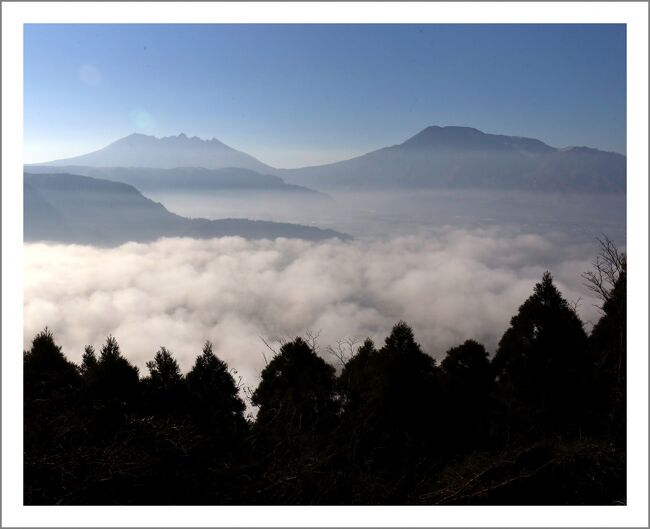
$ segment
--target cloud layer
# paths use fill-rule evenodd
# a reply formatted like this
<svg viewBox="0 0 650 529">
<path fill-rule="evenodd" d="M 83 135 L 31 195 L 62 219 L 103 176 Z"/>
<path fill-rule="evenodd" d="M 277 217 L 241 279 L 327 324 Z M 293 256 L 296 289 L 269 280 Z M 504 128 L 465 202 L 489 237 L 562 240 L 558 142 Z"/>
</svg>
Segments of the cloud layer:
<svg viewBox="0 0 650 529">
<path fill-rule="evenodd" d="M 469 231 L 441 228 L 433 238 L 405 237 L 384 241 L 372 241 L 312 243 L 298 240 L 250 241 L 234 237 L 210 240 L 164 239 L 148 244 L 130 243 L 110 249 L 71 245 L 25 244 L 24 348 L 29 348 L 33 336 L 47 325 L 70 360 L 79 361 L 85 344 L 100 346 L 109 333 L 116 337 L 124 354 L 141 369 L 162 344 L 174 353 L 184 371 L 190 369 L 205 340 L 213 341 L 217 354 L 237 370 L 247 384 L 256 385 L 267 351 L 260 337 L 272 342 L 308 332 L 320 333 L 321 354 L 327 357 L 326 347 L 340 339 L 362 339 L 369 336 L 381 343 L 396 321 L 403 319 L 413 327 L 417 338 L 427 352 L 440 359 L 448 348 L 470 338 L 481 340 L 492 352 L 520 304 L 527 298 L 544 271 L 550 269 L 567 300 L 580 300 L 579 311 L 584 321 L 595 321 L 598 313 L 580 279 L 596 250 L 591 244 L 579 247 L 565 244 L 561 235 L 510 234 L 498 229 Z"/>
</svg>

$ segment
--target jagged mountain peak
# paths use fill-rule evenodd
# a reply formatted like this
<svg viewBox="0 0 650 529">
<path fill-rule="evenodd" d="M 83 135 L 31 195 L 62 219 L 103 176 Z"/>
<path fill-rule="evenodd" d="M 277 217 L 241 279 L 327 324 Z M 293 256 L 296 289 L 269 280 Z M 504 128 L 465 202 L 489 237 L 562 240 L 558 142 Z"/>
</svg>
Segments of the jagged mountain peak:
<svg viewBox="0 0 650 529">
<path fill-rule="evenodd" d="M 204 140 L 197 136 L 189 137 L 183 132 L 175 136 L 158 137 L 136 132 L 115 141 L 101 149 L 81 156 L 41 163 L 36 165 L 61 166 L 121 167 L 144 167 L 164 169 L 179 167 L 202 167 L 210 169 L 218 169 L 230 167 L 239 167 L 263 173 L 271 173 L 275 170 L 248 154 L 232 148 L 215 138 Z"/>
<path fill-rule="evenodd" d="M 205 148 L 213 148 L 216 146 L 227 149 L 232 149 L 225 144 L 214 137 L 208 139 L 204 139 L 198 136 L 189 136 L 183 132 L 177 135 L 163 136 L 159 137 L 151 135 L 136 132 L 115 141 L 111 145 L 123 143 L 132 144 L 172 144 L 192 146 L 201 146 Z"/>
</svg>

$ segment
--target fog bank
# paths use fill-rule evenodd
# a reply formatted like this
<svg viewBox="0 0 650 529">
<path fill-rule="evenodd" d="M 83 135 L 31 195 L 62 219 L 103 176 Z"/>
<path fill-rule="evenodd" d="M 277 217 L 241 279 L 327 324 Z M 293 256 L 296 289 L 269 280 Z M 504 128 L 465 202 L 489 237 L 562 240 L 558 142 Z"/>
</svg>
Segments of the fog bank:
<svg viewBox="0 0 650 529">
<path fill-rule="evenodd" d="M 79 361 L 85 344 L 100 346 L 110 332 L 116 337 L 124 354 L 145 373 L 145 364 L 163 344 L 173 352 L 184 372 L 190 369 L 205 340 L 212 340 L 217 354 L 235 368 L 248 384 L 255 385 L 269 353 L 259 337 L 275 342 L 311 331 L 319 334 L 320 354 L 332 361 L 325 348 L 339 339 L 372 337 L 380 343 L 398 319 L 408 321 L 426 352 L 440 360 L 447 349 L 469 338 L 480 340 L 493 352 L 509 321 L 548 268 L 565 297 L 572 302 L 580 299 L 578 311 L 585 322 L 597 320 L 598 312 L 579 274 L 587 270 L 597 250 L 596 243 L 567 244 L 566 236 L 517 233 L 500 228 L 477 230 L 445 228 L 426 238 L 411 236 L 380 240 L 317 243 L 286 239 L 250 241 L 235 237 L 208 240 L 162 239 L 149 244 L 131 243 L 109 249 L 75 245 L 25 244 L 24 347 L 28 349 L 34 335 L 48 325 L 70 360 Z"/>
<path fill-rule="evenodd" d="M 304 194 L 297 200 L 295 194 L 225 191 L 213 192 L 148 190 L 145 196 L 162 203 L 168 210 L 183 216 L 216 219 L 231 218 L 245 218 L 294 223 L 332 229 L 350 234 L 356 238 L 380 238 L 385 239 L 416 234 L 424 237 L 435 236 L 441 226 L 452 225 L 457 228 L 470 229 L 510 227 L 517 231 L 544 235 L 550 232 L 561 232 L 567 235 L 566 243 L 591 242 L 604 232 L 618 244 L 624 244 L 626 236 L 626 194 L 586 194 L 564 193 L 497 192 L 474 190 L 443 190 L 340 192 L 330 193 L 330 201 Z"/>
</svg>

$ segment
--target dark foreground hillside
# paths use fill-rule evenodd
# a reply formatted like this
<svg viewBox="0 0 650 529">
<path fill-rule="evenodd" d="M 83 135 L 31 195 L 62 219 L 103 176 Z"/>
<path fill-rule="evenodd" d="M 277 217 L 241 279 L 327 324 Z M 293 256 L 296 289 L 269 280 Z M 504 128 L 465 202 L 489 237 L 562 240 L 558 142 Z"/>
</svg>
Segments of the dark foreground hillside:
<svg viewBox="0 0 650 529">
<path fill-rule="evenodd" d="M 248 395 L 258 411 L 255 421 L 245 418 L 240 389 L 227 365 L 215 356 L 207 342 L 191 370 L 183 376 L 171 352 L 162 347 L 148 364 L 144 378 L 124 357 L 115 338 L 109 337 L 99 351 L 87 346 L 80 366 L 67 361 L 49 329 L 37 335 L 24 355 L 24 504 L 121 504 L 335 505 L 340 504 L 574 505 L 621 504 L 626 503 L 626 278 L 624 257 L 616 252 L 598 257 L 595 270 L 585 276 L 589 285 L 602 294 L 602 315 L 590 335 L 547 273 L 512 319 L 493 356 L 472 339 L 450 349 L 440 365 L 422 351 L 407 323 L 398 322 L 382 345 L 367 340 L 358 347 L 331 351 L 339 362 L 338 370 L 316 354 L 313 342 L 298 338 L 284 344 L 263 370 L 259 386 Z"/>
</svg>

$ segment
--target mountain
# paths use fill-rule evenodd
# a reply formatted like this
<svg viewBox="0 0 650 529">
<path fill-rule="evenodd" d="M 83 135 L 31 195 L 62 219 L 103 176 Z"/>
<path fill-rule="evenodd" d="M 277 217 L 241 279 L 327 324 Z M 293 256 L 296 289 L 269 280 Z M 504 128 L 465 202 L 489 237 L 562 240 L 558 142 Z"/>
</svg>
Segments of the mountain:
<svg viewBox="0 0 650 529">
<path fill-rule="evenodd" d="M 65 173 L 81 175 L 126 183 L 132 185 L 141 191 L 182 190 L 186 191 L 193 190 L 209 191 L 224 190 L 248 190 L 308 194 L 315 198 L 319 195 L 324 198 L 323 194 L 302 186 L 286 184 L 280 177 L 268 174 L 261 174 L 249 169 L 231 167 L 219 169 L 208 169 L 200 167 L 176 167 L 172 169 L 163 169 L 144 167 L 103 167 L 79 166 L 27 165 L 24 170 L 33 174 L 46 174 Z"/>
<path fill-rule="evenodd" d="M 349 236 L 333 231 L 295 224 L 280 223 L 242 219 L 226 219 L 214 220 L 185 218 L 168 211 L 160 204 L 144 197 L 135 187 L 123 183 L 71 174 L 34 174 L 24 173 L 24 241 L 44 240 L 74 243 L 108 245 L 119 244 L 129 241 L 148 241 L 163 237 L 186 237 L 205 238 L 228 236 L 239 236 L 252 239 L 285 237 L 318 240 L 333 238 L 348 239 Z"/>
<path fill-rule="evenodd" d="M 620 154 L 582 147 L 557 149 L 535 139 L 485 133 L 473 128 L 451 126 L 447 127 L 431 126 L 400 144 L 380 149 L 355 158 L 326 165 L 278 171 L 285 181 L 324 190 L 345 189 L 369 190 L 384 189 L 479 189 L 566 192 L 626 192 L 626 157 Z"/>
<path fill-rule="evenodd" d="M 135 133 L 118 140 L 100 150 L 79 156 L 34 165 L 63 166 L 121 167 L 175 168 L 180 167 L 202 167 L 210 169 L 218 169 L 226 167 L 239 167 L 263 173 L 274 172 L 272 168 L 247 154 L 236 150 L 215 139 L 203 140 L 197 137 L 188 137 L 184 134 L 160 138 L 142 134 Z"/>
<path fill-rule="evenodd" d="M 277 189 L 286 183 L 321 190 L 352 189 L 360 190 L 423 189 L 476 189 L 569 192 L 626 192 L 626 159 L 623 155 L 584 147 L 554 148 L 536 139 L 485 133 L 474 128 L 453 126 L 430 126 L 400 144 L 380 149 L 355 158 L 321 166 L 279 170 L 266 165 L 249 155 L 231 148 L 215 139 L 205 140 L 184 135 L 158 138 L 141 134 L 133 134 L 117 141 L 98 151 L 77 157 L 29 166 L 25 170 L 54 172 L 53 167 L 73 173 L 125 181 L 146 189 L 159 189 L 158 185 L 171 186 L 175 189 L 212 189 L 255 185 Z M 256 172 L 239 171 L 235 168 Z"/>
<path fill-rule="evenodd" d="M 482 133 L 476 128 L 452 126 L 445 127 L 435 126 L 429 126 L 400 145 L 408 149 L 431 149 L 441 151 L 467 150 L 486 151 L 516 151 L 536 153 L 545 153 L 554 149 L 539 140 L 534 139 Z"/>
</svg>

